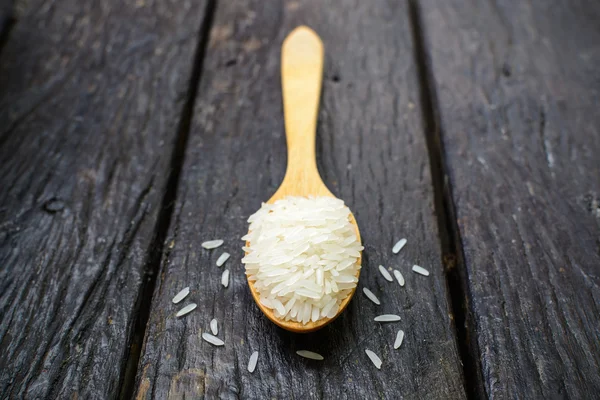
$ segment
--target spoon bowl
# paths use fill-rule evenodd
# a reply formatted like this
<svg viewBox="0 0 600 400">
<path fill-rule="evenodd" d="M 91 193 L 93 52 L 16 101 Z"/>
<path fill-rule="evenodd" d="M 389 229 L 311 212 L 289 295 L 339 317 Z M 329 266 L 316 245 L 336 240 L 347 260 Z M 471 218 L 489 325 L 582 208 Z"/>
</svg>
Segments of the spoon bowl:
<svg viewBox="0 0 600 400">
<path fill-rule="evenodd" d="M 306 26 L 300 26 L 291 32 L 284 41 L 282 48 L 281 68 L 283 100 L 288 159 L 286 173 L 280 186 L 276 192 L 267 202 L 271 204 L 288 196 L 335 197 L 326 186 L 319 174 L 316 162 L 315 143 L 319 101 L 321 91 L 324 55 L 322 42 L 316 33 Z M 321 318 L 315 322 L 311 321 L 305 324 L 294 321 L 289 321 L 276 317 L 273 310 L 263 305 L 253 282 L 249 280 L 248 282 L 252 296 L 260 309 L 273 323 L 289 331 L 300 333 L 307 333 L 320 329 L 334 320 L 346 307 L 355 293 L 356 287 L 342 301 L 336 315 L 332 318 Z M 354 217 L 351 213 L 349 219 L 355 229 L 358 241 L 361 241 L 359 229 Z M 356 262 L 360 265 L 362 258 L 362 253 Z M 360 268 L 356 276 L 358 280 L 360 273 Z"/>
</svg>

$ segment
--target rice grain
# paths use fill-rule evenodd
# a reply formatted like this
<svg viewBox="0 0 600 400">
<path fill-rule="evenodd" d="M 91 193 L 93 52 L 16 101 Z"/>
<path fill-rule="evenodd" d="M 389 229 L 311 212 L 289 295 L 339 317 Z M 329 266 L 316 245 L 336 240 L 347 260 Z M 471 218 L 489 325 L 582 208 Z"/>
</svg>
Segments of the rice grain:
<svg viewBox="0 0 600 400">
<path fill-rule="evenodd" d="M 429 276 L 429 271 L 422 267 L 417 265 L 413 265 L 412 270 L 414 272 L 420 274 L 424 276 Z"/>
<path fill-rule="evenodd" d="M 351 213 L 341 200 L 328 197 L 296 197 L 290 196 L 270 204 L 265 204 L 249 218 L 249 233 L 242 238 L 247 242 L 243 248 L 246 253 L 242 260 L 249 280 L 258 294 L 260 303 L 273 310 L 276 317 L 306 324 L 335 316 L 342 303 L 354 290 L 358 282 L 358 275 L 361 267 L 359 261 L 363 247 L 358 239 L 354 225 L 350 222 Z M 293 300 L 292 306 L 285 307 Z"/>
<path fill-rule="evenodd" d="M 295 353 L 300 356 L 306 358 L 319 361 L 324 360 L 324 357 L 318 353 L 306 350 L 299 350 Z"/>
<path fill-rule="evenodd" d="M 226 252 L 225 252 L 217 259 L 216 263 L 217 267 L 221 267 L 230 257 L 230 254 Z"/>
<path fill-rule="evenodd" d="M 229 271 L 227 268 L 225 271 L 224 269 L 221 279 L 221 284 L 226 288 L 228 287 L 229 281 Z"/>
<path fill-rule="evenodd" d="M 382 361 L 374 352 L 368 349 L 365 349 L 365 352 L 377 369 L 381 369 Z"/>
<path fill-rule="evenodd" d="M 206 341 L 216 346 L 223 346 L 225 342 L 215 336 L 212 335 L 208 333 L 204 332 L 203 334 L 202 332 L 202 338 Z"/>
<path fill-rule="evenodd" d="M 379 270 L 382 275 L 387 281 L 392 282 L 393 280 L 392 276 L 389 273 L 385 268 L 383 265 L 379 265 Z"/>
<path fill-rule="evenodd" d="M 181 310 L 176 313 L 176 317 L 181 317 L 185 315 L 194 310 L 197 306 L 197 304 L 193 303 L 191 303 L 181 309 Z"/>
<path fill-rule="evenodd" d="M 201 244 L 202 247 L 209 250 L 212 249 L 220 247 L 224 242 L 225 241 L 218 239 L 220 240 L 214 240 L 206 241 Z"/>
<path fill-rule="evenodd" d="M 392 250 L 394 254 L 395 254 L 399 253 L 406 244 L 408 239 L 402 238 L 394 245 Z"/>
<path fill-rule="evenodd" d="M 396 336 L 396 338 L 393 347 L 395 348 L 393 349 L 398 349 L 402 344 L 404 336 L 404 332 L 403 330 L 399 330 Z"/>
<path fill-rule="evenodd" d="M 364 287 L 363 289 L 363 293 L 374 303 L 377 305 L 379 305 L 381 304 L 379 300 L 368 288 Z"/>
<path fill-rule="evenodd" d="M 393 271 L 393 272 L 396 279 L 401 287 L 402 287 L 405 285 L 405 281 L 403 276 L 400 271 L 396 270 Z"/>
<path fill-rule="evenodd" d="M 380 315 L 374 318 L 374 321 L 379 322 L 394 322 L 399 321 L 401 320 L 400 316 L 392 314 L 383 314 L 385 315 Z"/>
<path fill-rule="evenodd" d="M 253 373 L 256 367 L 258 359 L 258 355 L 259 355 L 258 351 L 254 351 L 256 352 L 253 352 L 249 359 L 248 367 L 247 368 L 250 373 Z"/>
<path fill-rule="evenodd" d="M 172 300 L 173 303 L 176 304 L 180 302 L 186 297 L 187 297 L 190 292 L 190 291 L 189 287 L 186 287 L 176 294 Z"/>
<path fill-rule="evenodd" d="M 213 335 L 217 335 L 218 333 L 218 323 L 216 319 L 212 319 L 210 322 L 210 328 Z"/>
</svg>

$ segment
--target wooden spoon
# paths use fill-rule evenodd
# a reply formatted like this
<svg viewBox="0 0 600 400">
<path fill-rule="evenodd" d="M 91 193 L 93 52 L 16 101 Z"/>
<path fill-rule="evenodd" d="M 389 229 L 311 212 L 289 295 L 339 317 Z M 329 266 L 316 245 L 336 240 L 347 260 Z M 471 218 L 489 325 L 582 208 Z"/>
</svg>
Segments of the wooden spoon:
<svg viewBox="0 0 600 400">
<path fill-rule="evenodd" d="M 324 52 L 322 42 L 314 31 L 305 26 L 300 26 L 291 32 L 284 41 L 282 48 L 281 69 L 284 111 L 288 156 L 286 173 L 282 183 L 276 192 L 267 202 L 271 204 L 288 196 L 320 196 L 335 197 L 324 184 L 317 169 L 315 149 L 315 140 L 319 101 L 321 90 Z M 343 300 L 335 317 L 331 318 L 322 318 L 314 322 L 310 321 L 306 324 L 280 319 L 275 316 L 273 310 L 266 307 L 261 303 L 253 282 L 249 281 L 250 290 L 255 301 L 260 309 L 272 322 L 285 329 L 293 332 L 306 333 L 319 329 L 331 322 L 345 309 L 354 294 L 355 289 Z M 350 213 L 350 221 L 355 227 L 358 239 L 360 243 L 360 233 L 354 216 Z M 360 264 L 362 256 L 356 261 Z M 360 269 L 356 275 L 359 279 Z"/>
</svg>

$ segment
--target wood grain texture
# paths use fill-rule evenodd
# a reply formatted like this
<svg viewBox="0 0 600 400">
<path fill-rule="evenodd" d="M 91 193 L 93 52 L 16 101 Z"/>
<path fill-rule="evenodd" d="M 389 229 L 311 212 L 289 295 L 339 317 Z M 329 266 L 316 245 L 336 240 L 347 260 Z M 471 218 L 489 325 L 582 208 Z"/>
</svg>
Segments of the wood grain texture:
<svg viewBox="0 0 600 400">
<path fill-rule="evenodd" d="M 471 318 L 470 334 L 476 341 L 475 357 L 480 358 L 486 396 L 493 398 L 597 398 L 600 388 L 600 240 L 600 117 L 598 113 L 600 49 L 600 2 L 579 0 L 566 3 L 541 1 L 505 2 L 485 1 L 469 4 L 457 0 L 447 1 L 421 0 L 426 41 L 437 94 L 449 180 L 452 187 L 458 225 L 463 244 Z"/>
<path fill-rule="evenodd" d="M 403 398 L 451 399 L 464 398 L 460 364 L 449 313 L 434 212 L 430 171 L 417 99 L 418 89 L 406 3 L 379 1 L 307 1 L 266 2 L 256 1 L 219 1 L 211 36 L 167 247 L 156 289 L 138 376 L 138 399 L 220 398 L 224 399 Z M 317 138 L 318 166 L 327 186 L 354 211 L 366 246 L 360 288 L 367 286 L 383 301 L 381 306 L 374 305 L 361 293 L 356 295 L 345 312 L 335 322 L 314 334 L 300 335 L 284 331 L 267 320 L 252 301 L 241 262 L 241 237 L 247 230 L 246 218 L 274 193 L 284 176 L 286 157 L 280 86 L 280 45 L 287 34 L 299 24 L 307 24 L 319 34 L 325 44 L 325 76 Z M 186 285 L 193 289 L 187 301 L 198 303 L 198 309 L 184 318 L 174 318 L 181 305 L 172 305 L 171 298 Z M 200 334 L 208 331 L 210 319 L 217 318 L 225 347 L 215 348 L 201 339 Z M 380 264 L 400 269 L 406 277 L 406 287 L 385 281 L 376 268 Z M 225 266 L 232 274 L 227 290 L 220 285 L 221 269 L 214 264 L 224 250 L 233 254 Z M 372 322 L 376 314 L 399 313 L 404 320 L 393 325 Z M 315 350 L 326 356 L 323 362 L 308 361 L 294 354 L 299 349 Z M 383 357 L 382 371 L 375 369 L 364 352 L 367 347 Z M 225 239 L 225 246 L 208 252 L 199 243 L 211 239 Z M 407 331 L 402 349 L 393 350 L 392 345 L 398 328 Z M 413 262 L 428 268 L 433 273 L 428 278 L 409 272 Z M 260 351 L 256 372 L 249 374 L 246 368 L 251 352 Z M 400 255 L 392 255 L 392 245 L 403 236 L 410 241 Z"/>
<path fill-rule="evenodd" d="M 0 281 L 0 398 L 62 398 L 106 399 L 118 397 L 141 288 L 145 266 L 168 173 L 171 152 L 192 69 L 205 1 L 101 1 L 64 0 L 60 1 L 18 1 L 19 17 L 2 50 L 0 61 Z"/>
<path fill-rule="evenodd" d="M 281 82 L 288 160 L 285 175 L 279 191 L 275 193 L 271 200 L 295 194 L 303 196 L 311 195 L 318 196 L 331 196 L 330 191 L 325 187 L 319 175 L 316 160 L 316 132 L 320 99 L 322 90 L 324 55 L 323 45 L 317 34 L 307 26 L 300 26 L 292 31 L 283 42 L 281 50 Z"/>
</svg>

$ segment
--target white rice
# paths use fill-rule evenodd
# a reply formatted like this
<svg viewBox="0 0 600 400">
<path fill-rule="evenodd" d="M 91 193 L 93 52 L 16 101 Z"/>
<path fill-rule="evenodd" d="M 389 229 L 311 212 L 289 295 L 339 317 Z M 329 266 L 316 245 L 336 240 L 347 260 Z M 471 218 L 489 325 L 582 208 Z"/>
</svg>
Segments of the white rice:
<svg viewBox="0 0 600 400">
<path fill-rule="evenodd" d="M 206 249 L 212 249 L 220 247 L 224 242 L 223 240 L 209 240 L 211 241 L 206 241 L 201 244 L 202 247 Z"/>
<path fill-rule="evenodd" d="M 229 259 L 230 255 L 229 253 L 225 252 L 217 259 L 216 263 L 217 267 L 220 267 Z"/>
<path fill-rule="evenodd" d="M 176 313 L 176 317 L 181 317 L 196 309 L 197 305 L 198 304 L 192 303 L 184 307 L 179 311 Z"/>
<path fill-rule="evenodd" d="M 408 239 L 402 238 L 394 245 L 392 250 L 394 254 L 395 254 L 399 253 L 406 244 Z"/>
<path fill-rule="evenodd" d="M 320 360 L 318 361 L 324 360 L 324 357 L 318 353 L 306 350 L 299 350 L 296 352 L 299 356 L 303 356 L 302 357 L 314 360 Z"/>
<path fill-rule="evenodd" d="M 400 271 L 396 270 L 393 271 L 395 277 L 399 284 L 399 285 L 403 287 L 405 285 L 405 281 L 403 276 Z"/>
<path fill-rule="evenodd" d="M 259 355 L 258 351 L 254 351 L 256 352 L 253 352 L 249 359 L 248 367 L 247 368 L 250 373 L 254 372 L 255 369 L 257 364 L 258 359 L 258 355 Z"/>
<path fill-rule="evenodd" d="M 360 252 L 363 248 L 357 238 L 355 227 L 350 222 L 351 213 L 341 200 L 328 197 L 288 197 L 271 204 L 265 204 L 249 218 L 249 233 L 241 239 L 249 243 L 242 249 L 247 253 L 243 259 L 248 277 L 259 295 L 261 304 L 273 310 L 276 317 L 284 320 L 305 323 L 333 317 L 337 314 L 342 301 L 352 293 L 358 282 Z"/>
<path fill-rule="evenodd" d="M 374 321 L 379 322 L 394 322 L 399 321 L 401 320 L 400 316 L 391 314 L 383 314 L 385 315 L 380 315 L 374 318 Z"/>
<path fill-rule="evenodd" d="M 220 339 L 208 333 L 204 332 L 203 334 L 202 332 L 202 338 L 206 341 L 216 346 L 223 346 L 224 344 L 224 342 Z"/>
<path fill-rule="evenodd" d="M 176 304 L 180 302 L 186 297 L 187 297 L 190 292 L 190 291 L 189 287 L 186 287 L 176 294 L 172 300 L 173 303 Z"/>
<path fill-rule="evenodd" d="M 393 280 L 392 276 L 390 274 L 385 268 L 384 266 L 380 265 L 379 266 L 379 270 L 382 275 L 387 281 L 392 282 Z"/>
<path fill-rule="evenodd" d="M 218 333 L 218 323 L 216 319 L 212 319 L 210 322 L 210 328 L 213 335 L 217 335 Z"/>
<path fill-rule="evenodd" d="M 429 271 L 422 267 L 417 265 L 413 265 L 412 270 L 414 272 L 425 276 L 429 276 Z"/>
<path fill-rule="evenodd" d="M 221 284 L 226 288 L 228 287 L 229 281 L 229 270 L 227 269 L 223 271 L 221 279 Z"/>
<path fill-rule="evenodd" d="M 396 338 L 393 347 L 395 348 L 393 349 L 398 349 L 402 344 L 404 336 L 404 332 L 403 330 L 399 330 L 396 336 Z"/>
<path fill-rule="evenodd" d="M 370 359 L 373 363 L 377 369 L 381 369 L 382 361 L 374 352 L 368 349 L 365 349 L 365 352 Z"/>
<path fill-rule="evenodd" d="M 379 305 L 381 304 L 379 300 L 367 287 L 363 288 L 363 292 L 371 301 L 377 305 Z"/>
</svg>

